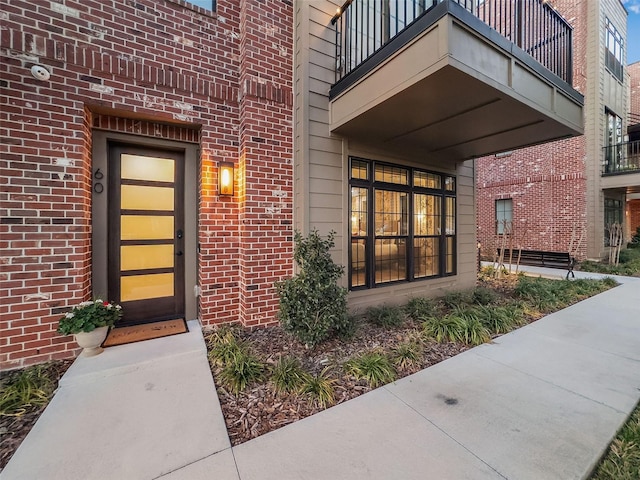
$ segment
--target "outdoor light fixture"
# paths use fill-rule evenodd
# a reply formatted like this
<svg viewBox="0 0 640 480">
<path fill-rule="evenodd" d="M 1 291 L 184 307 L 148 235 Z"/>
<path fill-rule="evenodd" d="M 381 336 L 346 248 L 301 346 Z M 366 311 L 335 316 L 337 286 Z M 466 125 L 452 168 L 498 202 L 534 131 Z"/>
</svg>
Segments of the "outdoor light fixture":
<svg viewBox="0 0 640 480">
<path fill-rule="evenodd" d="M 218 177 L 219 181 L 219 195 L 226 196 L 233 196 L 234 192 L 234 167 L 233 163 L 229 162 L 220 162 L 219 165 Z"/>
</svg>

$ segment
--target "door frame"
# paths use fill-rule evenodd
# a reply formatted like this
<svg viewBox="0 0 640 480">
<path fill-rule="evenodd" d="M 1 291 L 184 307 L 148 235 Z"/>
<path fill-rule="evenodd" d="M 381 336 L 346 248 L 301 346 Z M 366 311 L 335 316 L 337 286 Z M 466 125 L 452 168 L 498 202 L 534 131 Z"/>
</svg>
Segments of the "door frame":
<svg viewBox="0 0 640 480">
<path fill-rule="evenodd" d="M 107 299 L 108 285 L 108 190 L 109 168 L 108 155 L 110 142 L 127 144 L 140 147 L 183 151 L 184 155 L 184 272 L 185 320 L 198 319 L 197 276 L 198 268 L 197 259 L 198 225 L 198 157 L 199 145 L 156 138 L 144 137 L 94 129 L 92 133 L 91 193 L 92 205 L 92 281 L 91 288 L 93 297 L 101 296 Z M 98 168 L 103 175 L 96 179 Z"/>
</svg>

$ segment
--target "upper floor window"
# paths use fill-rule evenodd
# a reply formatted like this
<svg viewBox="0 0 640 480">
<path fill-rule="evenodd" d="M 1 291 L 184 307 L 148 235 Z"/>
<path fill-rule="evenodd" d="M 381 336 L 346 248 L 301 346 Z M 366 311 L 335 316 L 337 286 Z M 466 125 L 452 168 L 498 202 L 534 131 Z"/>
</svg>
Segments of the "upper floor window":
<svg viewBox="0 0 640 480">
<path fill-rule="evenodd" d="M 604 173 L 612 173 L 618 170 L 622 167 L 624 150 L 623 149 L 622 119 L 610 110 L 605 109 L 605 139 L 604 158 Z"/>
<path fill-rule="evenodd" d="M 605 66 L 619 81 L 623 82 L 623 40 L 620 34 L 610 21 L 609 19 L 606 19 L 605 58 Z"/>
</svg>

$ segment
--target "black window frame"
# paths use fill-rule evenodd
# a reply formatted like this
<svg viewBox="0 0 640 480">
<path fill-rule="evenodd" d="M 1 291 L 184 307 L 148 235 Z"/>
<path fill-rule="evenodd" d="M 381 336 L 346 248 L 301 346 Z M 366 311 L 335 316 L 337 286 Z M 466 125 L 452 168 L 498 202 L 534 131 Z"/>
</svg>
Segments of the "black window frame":
<svg viewBox="0 0 640 480">
<path fill-rule="evenodd" d="M 349 156 L 349 222 L 347 226 L 349 234 L 348 251 L 348 287 L 350 291 L 366 290 L 374 288 L 383 288 L 390 285 L 445 277 L 457 275 L 457 179 L 455 175 L 397 164 L 354 156 Z M 392 234 L 376 233 L 375 214 L 375 198 L 376 190 L 405 193 L 408 200 L 406 216 L 406 234 L 399 230 Z M 404 278 L 393 280 L 377 282 L 375 252 L 376 240 L 386 239 L 395 241 L 397 245 L 405 244 L 405 253 Z M 414 231 L 414 199 L 416 193 L 440 198 L 439 233 L 435 235 L 416 235 Z M 418 257 L 413 251 L 419 248 L 414 241 L 423 238 L 436 238 L 437 248 L 437 270 L 435 274 L 416 276 L 415 261 Z M 354 188 L 366 190 L 366 232 L 352 224 L 356 218 L 353 211 L 352 192 Z M 385 182 L 375 179 L 376 166 L 394 169 L 400 168 L 407 171 L 407 184 Z M 353 285 L 354 273 L 353 250 L 354 242 L 364 244 L 364 269 L 362 261 L 358 263 L 359 270 L 364 272 L 364 285 Z M 436 176 L 439 180 L 439 188 L 415 186 L 414 179 L 416 172 Z M 367 172 L 366 178 L 352 178 L 353 166 L 354 161 L 366 164 Z M 449 207 L 454 210 L 451 215 L 448 211 Z"/>
<path fill-rule="evenodd" d="M 623 72 L 624 74 L 624 42 L 621 35 L 610 20 L 606 17 L 605 22 L 605 67 L 613 76 L 621 82 L 624 82 Z"/>
<path fill-rule="evenodd" d="M 604 140 L 605 146 L 604 153 L 604 172 L 609 173 L 617 171 L 622 167 L 624 151 L 622 147 L 624 136 L 622 118 L 609 108 L 605 106 L 605 123 L 604 130 L 605 136 Z"/>
<path fill-rule="evenodd" d="M 506 205 L 507 201 L 510 205 L 511 218 L 509 220 L 513 231 L 513 198 L 504 198 L 502 199 L 495 199 L 494 205 L 495 231 L 496 235 L 504 235 L 504 229 L 506 225 L 500 223 L 505 219 L 500 219 L 498 214 L 499 212 L 499 203 L 503 203 Z M 502 208 L 502 213 L 506 213 L 506 210 Z"/>
<path fill-rule="evenodd" d="M 610 225 L 614 223 L 623 224 L 624 216 L 624 209 L 623 200 L 605 197 L 604 200 L 604 213 L 603 217 L 604 223 L 604 247 L 611 247 L 609 240 L 610 240 L 609 224 Z M 614 220 L 613 222 L 607 220 Z"/>
</svg>

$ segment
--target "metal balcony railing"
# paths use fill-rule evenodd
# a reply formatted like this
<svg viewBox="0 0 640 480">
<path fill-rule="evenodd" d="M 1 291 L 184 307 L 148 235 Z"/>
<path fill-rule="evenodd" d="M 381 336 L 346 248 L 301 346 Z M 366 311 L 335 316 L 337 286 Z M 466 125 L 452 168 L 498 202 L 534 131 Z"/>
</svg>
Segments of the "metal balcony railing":
<svg viewBox="0 0 640 480">
<path fill-rule="evenodd" d="M 603 175 L 607 175 L 625 173 L 636 173 L 640 172 L 640 141 L 634 141 L 616 144 L 604 147 Z"/>
<path fill-rule="evenodd" d="M 544 0 L 347 0 L 332 19 L 332 24 L 336 24 L 336 82 L 343 78 L 382 48 L 411 24 L 438 4 L 448 2 L 457 3 L 513 43 L 529 54 L 542 65 L 568 83 L 572 84 L 572 27 Z"/>
</svg>

